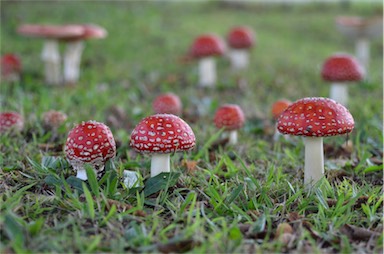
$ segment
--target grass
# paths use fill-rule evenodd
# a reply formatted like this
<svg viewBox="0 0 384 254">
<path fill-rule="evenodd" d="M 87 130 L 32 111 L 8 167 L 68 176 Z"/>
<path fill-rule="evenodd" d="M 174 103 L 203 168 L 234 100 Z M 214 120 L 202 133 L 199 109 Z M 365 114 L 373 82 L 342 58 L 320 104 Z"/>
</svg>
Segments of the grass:
<svg viewBox="0 0 384 254">
<path fill-rule="evenodd" d="M 299 139 L 284 140 L 274 143 L 267 127 L 273 126 L 269 108 L 274 101 L 283 97 L 293 100 L 309 96 L 327 96 L 329 87 L 320 77 L 319 70 L 324 59 L 335 52 L 354 52 L 354 44 L 335 32 L 334 19 L 337 15 L 368 15 L 382 14 L 382 4 L 373 2 L 363 3 L 353 2 L 347 9 L 338 4 L 320 2 L 298 5 L 271 5 L 254 3 L 245 8 L 228 8 L 217 2 L 62 2 L 1 1 L 1 53 L 16 52 L 23 61 L 23 75 L 20 83 L 1 83 L 1 111 L 12 110 L 22 113 L 26 120 L 26 128 L 22 133 L 0 137 L 1 253 L 74 252 L 194 252 L 198 253 L 281 252 L 359 252 L 378 253 L 382 251 L 383 198 L 382 185 L 382 121 L 383 44 L 381 40 L 372 41 L 370 79 L 350 87 L 351 102 L 348 107 L 356 122 L 355 130 L 349 137 L 355 146 L 351 154 L 341 148 L 346 137 L 325 138 L 326 177 L 310 190 L 303 189 L 303 142 Z M 184 116 L 196 134 L 197 148 L 190 152 L 172 155 L 172 173 L 149 179 L 149 158 L 134 153 L 129 147 L 129 134 L 140 119 L 152 113 L 151 102 L 157 94 L 173 90 L 181 97 L 185 108 Z M 76 87 L 51 87 L 44 84 L 39 56 L 42 44 L 41 40 L 22 37 L 14 32 L 21 23 L 96 23 L 106 28 L 110 34 L 103 40 L 88 41 L 83 57 L 81 78 Z M 212 32 L 224 36 L 230 27 L 245 23 L 256 30 L 258 43 L 252 54 L 251 67 L 243 73 L 247 81 L 249 92 L 237 88 L 237 79 L 229 71 L 227 59 L 218 59 L 219 84 L 217 89 L 206 91 L 196 90 L 197 70 L 195 63 L 181 61 L 193 39 L 201 33 Z M 85 183 L 75 178 L 61 148 L 71 127 L 76 123 L 92 119 L 106 123 L 111 107 L 120 107 L 124 113 L 125 124 L 110 125 L 118 145 L 117 157 L 107 165 L 107 174 L 98 182 L 92 170 L 88 170 L 89 180 Z M 243 108 L 248 119 L 246 125 L 239 133 L 240 145 L 233 147 L 219 145 L 219 133 L 211 124 L 216 107 L 223 103 L 237 103 Z M 51 109 L 62 110 L 68 114 L 67 124 L 61 127 L 56 138 L 42 127 L 41 114 Z M 122 170 L 135 170 L 144 178 L 144 187 L 128 189 L 122 185 Z M 200 101 L 207 97 L 213 99 L 206 116 L 197 118 L 193 115 Z M 286 221 L 293 228 L 287 241 L 277 236 L 277 227 Z M 45 149 L 43 144 L 53 144 L 59 149 Z"/>
</svg>

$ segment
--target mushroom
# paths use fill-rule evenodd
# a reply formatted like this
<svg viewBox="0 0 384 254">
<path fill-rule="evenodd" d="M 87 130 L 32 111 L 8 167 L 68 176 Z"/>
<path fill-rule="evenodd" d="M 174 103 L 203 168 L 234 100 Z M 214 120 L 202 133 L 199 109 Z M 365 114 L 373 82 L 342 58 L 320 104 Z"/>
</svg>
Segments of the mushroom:
<svg viewBox="0 0 384 254">
<path fill-rule="evenodd" d="M 217 128 L 222 129 L 220 128 L 224 128 L 224 130 L 228 132 L 229 136 L 229 144 L 233 145 L 237 144 L 238 137 L 237 132 L 244 124 L 245 122 L 245 118 L 244 114 L 242 110 L 238 105 L 232 104 L 225 104 L 221 106 L 217 109 L 217 110 L 214 117 L 214 122 Z"/>
<path fill-rule="evenodd" d="M 67 115 L 64 113 L 60 111 L 52 110 L 48 110 L 50 111 L 45 112 L 42 117 L 43 121 L 43 124 L 46 129 L 55 130 L 59 128 L 67 119 Z"/>
<path fill-rule="evenodd" d="M 20 132 L 24 127 L 24 122 L 23 118 L 20 114 L 16 112 L 9 111 L 7 112 L 1 112 L 0 115 L 0 134 L 1 134 L 13 131 Z"/>
<path fill-rule="evenodd" d="M 303 136 L 304 140 L 305 148 L 304 185 L 311 186 L 316 183 L 324 174 L 324 164 L 323 137 L 339 135 L 350 133 L 354 127 L 354 119 L 348 110 L 341 104 L 329 98 L 316 97 L 300 99 L 290 105 L 280 116 L 278 120 L 278 129 L 281 133 L 298 136 Z"/>
<path fill-rule="evenodd" d="M 287 108 L 292 102 L 286 99 L 279 99 L 281 100 L 277 100 L 272 106 L 271 111 L 274 121 L 278 121 L 277 120 L 284 110 L 288 109 Z M 277 122 L 275 125 L 274 137 L 273 138 L 276 142 L 281 134 L 277 129 Z M 285 135 L 284 137 L 286 137 Z"/>
<path fill-rule="evenodd" d="M 373 17 L 367 18 L 355 16 L 340 16 L 336 18 L 336 26 L 339 32 L 343 34 L 350 39 L 355 40 L 355 51 L 357 59 L 361 63 L 364 68 L 367 73 L 368 71 L 370 55 L 370 40 L 376 38 L 381 38 L 383 33 L 383 21 L 382 17 Z"/>
<path fill-rule="evenodd" d="M 176 94 L 172 93 L 167 93 L 159 95 L 155 98 L 152 104 L 152 107 L 155 113 L 158 114 L 163 113 L 177 115 L 181 115 L 182 111 L 182 104 L 180 98 Z"/>
<path fill-rule="evenodd" d="M 78 81 L 80 73 L 80 68 L 81 58 L 84 46 L 84 40 L 91 39 L 99 39 L 104 38 L 108 35 L 105 29 L 99 26 L 92 24 L 83 24 L 85 25 L 80 25 L 83 29 L 83 33 L 78 36 L 67 38 L 62 39 L 67 43 L 66 50 L 64 54 L 64 82 L 67 84 L 74 84 Z"/>
<path fill-rule="evenodd" d="M 157 114 L 144 118 L 134 129 L 131 135 L 130 146 L 138 152 L 143 153 L 147 153 L 152 155 L 151 162 L 151 178 L 163 172 L 170 172 L 170 154 L 179 151 L 186 151 L 192 149 L 195 145 L 195 137 L 194 133 L 188 124 L 183 120 L 177 116 L 170 114 Z"/>
<path fill-rule="evenodd" d="M 1 58 L 0 65 L 1 63 L 1 80 L 7 81 L 9 82 L 18 81 L 20 80 L 21 64 L 20 58 L 14 54 L 8 53 L 9 54 L 4 54 Z"/>
<path fill-rule="evenodd" d="M 198 59 L 199 85 L 203 87 L 213 87 L 215 84 L 217 79 L 216 70 L 215 56 L 221 56 L 225 51 L 225 42 L 219 37 L 215 35 L 211 34 L 206 34 L 200 36 L 196 38 L 190 50 L 190 54 L 195 58 Z"/>
<path fill-rule="evenodd" d="M 321 74 L 322 78 L 326 81 L 331 82 L 330 97 L 331 98 L 344 105 L 347 105 L 348 97 L 348 83 L 359 81 L 363 79 L 364 73 L 363 68 L 356 59 L 352 56 L 348 54 L 342 53 L 336 53 L 329 57 L 325 60 L 322 67 Z"/>
<path fill-rule="evenodd" d="M 255 36 L 253 31 L 250 27 L 241 26 L 232 28 L 227 36 L 227 43 L 230 49 L 228 55 L 231 61 L 232 69 L 235 71 L 244 69 L 248 67 L 249 63 L 249 50 L 254 46 L 255 40 Z"/>
<path fill-rule="evenodd" d="M 74 25 L 66 25 L 62 26 L 56 25 L 43 25 L 23 24 L 17 29 L 18 33 L 27 36 L 36 37 L 40 37 L 45 39 L 45 41 L 41 57 L 45 65 L 45 78 L 47 83 L 53 85 L 57 85 L 61 83 L 60 57 L 58 41 L 61 39 L 67 39 L 73 37 L 82 35 L 84 30 L 82 26 Z"/>
<path fill-rule="evenodd" d="M 110 159 L 114 158 L 116 153 L 116 147 L 113 135 L 108 126 L 102 123 L 94 121 L 87 121 L 75 126 L 69 133 L 66 142 L 64 151 L 69 162 L 77 173 L 76 177 L 83 180 L 87 180 L 85 165 L 88 164 L 93 168 L 99 180 L 104 175 L 105 174 L 105 163 Z"/>
</svg>

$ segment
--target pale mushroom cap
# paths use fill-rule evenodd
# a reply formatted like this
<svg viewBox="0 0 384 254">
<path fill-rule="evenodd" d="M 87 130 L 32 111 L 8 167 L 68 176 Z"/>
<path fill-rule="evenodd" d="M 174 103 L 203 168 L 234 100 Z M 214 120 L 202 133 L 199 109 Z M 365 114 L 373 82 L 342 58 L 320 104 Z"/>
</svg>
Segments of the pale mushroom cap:
<svg viewBox="0 0 384 254">
<path fill-rule="evenodd" d="M 45 112 L 42 117 L 44 125 L 53 128 L 57 128 L 67 120 L 67 115 L 64 113 L 60 111 L 52 110 Z"/>
<path fill-rule="evenodd" d="M 281 133 L 299 136 L 320 137 L 340 135 L 350 133 L 354 127 L 354 120 L 347 108 L 332 99 L 319 97 L 314 97 L 310 98 L 303 98 L 291 104 L 280 116 L 277 123 L 277 128 Z"/>
<path fill-rule="evenodd" d="M 189 125 L 183 119 L 171 114 L 156 114 L 145 118 L 138 124 L 132 132 L 131 137 L 130 146 L 139 152 L 146 153 L 170 153 L 179 151 L 192 149 L 195 145 L 195 136 Z"/>
<path fill-rule="evenodd" d="M 41 25 L 35 24 L 22 24 L 17 30 L 18 33 L 24 35 L 32 37 L 38 37 L 56 39 L 69 39 L 74 37 L 81 36 L 84 32 L 84 28 L 80 25 L 49 25 L 39 24 Z"/>
</svg>

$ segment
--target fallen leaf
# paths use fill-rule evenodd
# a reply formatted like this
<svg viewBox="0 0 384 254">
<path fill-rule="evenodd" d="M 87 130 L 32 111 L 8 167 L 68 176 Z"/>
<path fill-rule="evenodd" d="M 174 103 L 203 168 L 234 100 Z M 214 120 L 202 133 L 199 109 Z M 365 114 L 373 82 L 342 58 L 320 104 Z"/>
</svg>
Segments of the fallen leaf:
<svg viewBox="0 0 384 254">
<path fill-rule="evenodd" d="M 163 243 L 157 244 L 157 248 L 160 252 L 165 253 L 182 253 L 188 251 L 201 244 L 191 239 L 182 240 L 176 239 L 171 239 L 169 242 L 162 244 Z"/>
<path fill-rule="evenodd" d="M 340 228 L 340 232 L 343 234 L 344 234 L 352 240 L 363 241 L 367 241 L 371 239 L 372 238 L 378 238 L 380 235 L 380 233 L 363 228 L 348 224 L 346 224 Z"/>
<path fill-rule="evenodd" d="M 182 166 L 187 168 L 188 175 L 189 174 L 190 174 L 197 170 L 197 166 L 198 162 L 193 160 L 184 160 L 186 159 L 182 160 Z"/>
<path fill-rule="evenodd" d="M 116 207 L 118 212 L 120 213 L 124 212 L 133 208 L 133 206 L 129 204 L 123 203 L 115 200 L 109 199 L 107 199 L 107 205 L 106 207 L 108 211 L 114 204 Z"/>
</svg>

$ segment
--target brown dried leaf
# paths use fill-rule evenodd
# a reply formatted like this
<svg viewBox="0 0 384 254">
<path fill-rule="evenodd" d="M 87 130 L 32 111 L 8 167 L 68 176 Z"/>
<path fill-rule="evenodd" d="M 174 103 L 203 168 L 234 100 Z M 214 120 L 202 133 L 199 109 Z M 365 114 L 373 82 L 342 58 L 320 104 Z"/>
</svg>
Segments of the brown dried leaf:
<svg viewBox="0 0 384 254">
<path fill-rule="evenodd" d="M 189 174 L 190 174 L 199 169 L 197 167 L 198 162 L 197 161 L 189 160 L 184 160 L 186 159 L 182 160 L 182 166 L 187 168 L 188 175 Z"/>
<path fill-rule="evenodd" d="M 276 231 L 275 236 L 276 239 L 280 237 L 281 235 L 286 234 L 293 234 L 293 229 L 290 224 L 289 224 L 285 222 L 281 223 L 277 226 L 277 227 Z"/>
<path fill-rule="evenodd" d="M 170 240 L 170 241 L 164 244 L 159 243 L 158 245 L 157 243 L 157 248 L 160 252 L 165 253 L 181 253 L 189 251 L 200 244 L 201 243 L 197 242 L 192 239 L 180 240 L 176 239 Z"/>
<path fill-rule="evenodd" d="M 340 228 L 340 232 L 343 234 L 347 235 L 351 240 L 362 241 L 367 241 L 371 239 L 372 238 L 378 238 L 380 235 L 380 233 L 363 228 L 355 226 L 348 224 L 346 224 Z"/>
<path fill-rule="evenodd" d="M 114 204 L 116 206 L 117 210 L 119 213 L 124 212 L 133 208 L 133 206 L 129 204 L 123 203 L 115 200 L 109 199 L 107 199 L 107 205 L 106 207 L 108 211 Z"/>
</svg>

